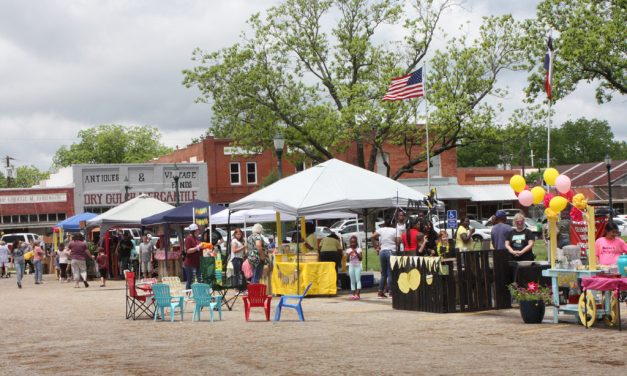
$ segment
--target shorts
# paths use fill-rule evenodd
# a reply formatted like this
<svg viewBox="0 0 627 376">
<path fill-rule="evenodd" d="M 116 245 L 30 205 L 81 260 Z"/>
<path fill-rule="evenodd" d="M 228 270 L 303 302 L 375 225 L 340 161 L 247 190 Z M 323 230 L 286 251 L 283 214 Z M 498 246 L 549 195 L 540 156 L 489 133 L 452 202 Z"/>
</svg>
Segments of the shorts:
<svg viewBox="0 0 627 376">
<path fill-rule="evenodd" d="M 105 267 L 105 269 L 99 269 L 99 273 L 101 277 L 106 277 L 108 275 L 108 271 Z"/>
<path fill-rule="evenodd" d="M 152 266 L 152 262 L 150 261 L 142 261 L 141 264 L 141 271 L 144 272 L 152 272 L 153 267 Z"/>
</svg>

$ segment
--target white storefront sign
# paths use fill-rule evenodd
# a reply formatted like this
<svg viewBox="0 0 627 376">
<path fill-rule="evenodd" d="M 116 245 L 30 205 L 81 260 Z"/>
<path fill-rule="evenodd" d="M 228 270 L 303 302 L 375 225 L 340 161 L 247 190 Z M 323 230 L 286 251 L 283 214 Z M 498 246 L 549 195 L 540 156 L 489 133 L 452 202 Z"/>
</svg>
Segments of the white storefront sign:
<svg viewBox="0 0 627 376">
<path fill-rule="evenodd" d="M 56 194 L 36 194 L 22 195 L 0 196 L 0 204 L 25 204 L 42 203 L 63 202 L 67 201 L 67 193 L 58 193 Z"/>
</svg>

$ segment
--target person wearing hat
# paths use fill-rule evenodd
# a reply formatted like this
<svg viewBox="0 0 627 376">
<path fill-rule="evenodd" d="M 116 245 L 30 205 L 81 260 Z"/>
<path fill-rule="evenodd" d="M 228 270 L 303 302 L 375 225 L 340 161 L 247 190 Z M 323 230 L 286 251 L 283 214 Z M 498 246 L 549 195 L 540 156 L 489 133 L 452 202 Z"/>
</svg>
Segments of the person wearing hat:
<svg viewBox="0 0 627 376">
<path fill-rule="evenodd" d="M 491 230 L 491 241 L 493 249 L 498 250 L 506 250 L 505 242 L 509 235 L 512 230 L 511 226 L 505 223 L 507 216 L 506 212 L 503 210 L 497 210 L 493 221 L 494 225 Z"/>
<path fill-rule="evenodd" d="M 197 279 L 201 282 L 200 269 L 200 265 L 202 250 L 197 236 L 198 226 L 194 223 L 184 229 L 189 232 L 189 233 L 185 240 L 184 244 L 186 256 L 183 264 L 185 273 L 186 285 L 186 289 L 191 289 L 194 275 L 196 275 Z"/>
</svg>

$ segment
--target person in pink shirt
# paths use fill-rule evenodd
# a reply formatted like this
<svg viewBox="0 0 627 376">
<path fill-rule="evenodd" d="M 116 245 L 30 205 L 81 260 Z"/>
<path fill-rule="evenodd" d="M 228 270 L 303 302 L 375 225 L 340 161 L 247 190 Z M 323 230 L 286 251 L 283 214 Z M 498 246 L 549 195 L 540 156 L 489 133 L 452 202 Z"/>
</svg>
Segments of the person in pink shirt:
<svg viewBox="0 0 627 376">
<path fill-rule="evenodd" d="M 34 244 L 33 255 L 33 259 L 35 271 L 35 284 L 43 284 L 43 260 L 45 256 L 45 253 L 41 246 L 41 240 L 36 240 Z"/>
<path fill-rule="evenodd" d="M 616 265 L 619 256 L 623 253 L 627 253 L 627 244 L 618 235 L 618 228 L 616 224 L 611 222 L 606 225 L 605 232 L 606 230 L 605 237 L 601 237 L 596 240 L 595 247 L 598 263 L 602 265 Z"/>
</svg>

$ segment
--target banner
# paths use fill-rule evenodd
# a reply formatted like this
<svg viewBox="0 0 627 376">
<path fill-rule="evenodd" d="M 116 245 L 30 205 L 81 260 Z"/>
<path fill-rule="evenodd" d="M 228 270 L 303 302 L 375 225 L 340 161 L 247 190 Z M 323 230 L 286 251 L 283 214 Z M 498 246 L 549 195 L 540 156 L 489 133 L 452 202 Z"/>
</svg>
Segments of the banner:
<svg viewBox="0 0 627 376">
<path fill-rule="evenodd" d="M 207 207 L 203 207 L 205 208 L 194 208 L 195 218 L 195 223 L 199 226 L 207 226 L 209 223 L 209 211 Z"/>
<path fill-rule="evenodd" d="M 583 221 L 572 221 L 570 225 L 570 244 L 579 246 L 581 250 L 581 257 L 587 257 L 588 241 L 588 229 L 587 222 Z M 607 221 L 607 217 L 596 217 L 595 220 L 595 240 L 604 235 L 605 227 Z"/>
</svg>

